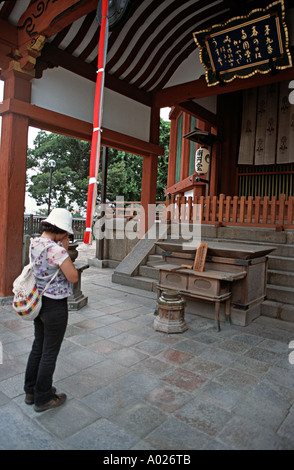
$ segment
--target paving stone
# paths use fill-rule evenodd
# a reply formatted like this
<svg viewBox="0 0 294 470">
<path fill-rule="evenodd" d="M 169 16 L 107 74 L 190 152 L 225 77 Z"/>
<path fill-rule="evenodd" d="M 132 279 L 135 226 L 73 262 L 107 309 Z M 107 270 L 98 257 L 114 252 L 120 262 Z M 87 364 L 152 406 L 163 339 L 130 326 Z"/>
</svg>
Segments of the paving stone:
<svg viewBox="0 0 294 470">
<path fill-rule="evenodd" d="M 211 362 L 201 358 L 202 357 L 198 357 L 188 362 L 190 363 L 185 364 L 185 368 L 189 370 L 191 370 L 202 375 L 206 377 L 212 377 L 219 373 L 222 369 L 223 367 L 217 363 Z"/>
<path fill-rule="evenodd" d="M 129 450 L 138 440 L 138 438 L 128 433 L 123 429 L 106 419 L 101 418 L 65 440 L 65 442 L 71 450 L 93 450 L 97 451 L 102 450 Z"/>
<path fill-rule="evenodd" d="M 148 442 L 156 449 L 173 450 L 181 450 L 191 449 L 196 450 L 203 449 L 209 441 L 208 436 L 183 422 L 173 417 L 171 417 L 159 426 L 144 439 Z"/>
<path fill-rule="evenodd" d="M 243 353 L 248 351 L 249 348 L 250 350 L 250 346 L 244 343 L 243 343 L 229 339 L 227 340 L 225 340 L 219 344 L 219 348 L 229 351 L 234 352 L 239 354 L 243 354 Z"/>
<path fill-rule="evenodd" d="M 285 419 L 281 424 L 281 425 L 278 430 L 278 434 L 287 438 L 287 439 L 291 439 L 294 434 L 294 412 L 293 407 L 292 409 L 285 418 Z"/>
<path fill-rule="evenodd" d="M 244 450 L 248 449 L 253 450 L 274 450 L 280 448 L 281 440 L 279 436 L 271 429 L 266 429 L 261 425 L 258 424 L 255 420 L 239 415 L 234 415 L 232 418 L 218 435 L 218 439 L 232 450 Z"/>
<path fill-rule="evenodd" d="M 177 365 L 181 365 L 187 362 L 192 359 L 193 359 L 193 356 L 184 352 L 171 348 L 170 348 L 161 353 L 157 356 L 159 357 L 157 358 L 165 360 L 173 364 Z"/>
<path fill-rule="evenodd" d="M 270 364 L 274 364 L 280 357 L 280 355 L 272 351 L 267 350 L 260 347 L 254 347 L 249 350 L 244 356 L 249 357 Z"/>
<path fill-rule="evenodd" d="M 111 416 L 121 412 L 124 407 L 128 406 L 136 400 L 140 399 L 149 392 L 158 386 L 159 381 L 155 378 L 140 372 L 132 372 L 117 379 L 108 385 L 99 389 L 99 390 L 83 398 L 83 402 L 103 416 L 108 418 Z"/>
<path fill-rule="evenodd" d="M 236 361 L 236 353 L 222 349 L 213 345 L 211 346 L 213 347 L 207 347 L 203 349 L 203 351 L 199 357 L 200 357 L 211 362 L 217 363 L 218 364 L 222 366 L 228 366 L 234 362 Z"/>
<path fill-rule="evenodd" d="M 35 420 L 42 425 L 43 428 L 62 440 L 74 434 L 95 421 L 101 417 L 98 413 L 96 413 L 78 400 L 72 399 L 66 401 L 62 407 L 50 410 L 37 415 Z"/>
<path fill-rule="evenodd" d="M 0 449 L 63 449 L 184 450 L 285 449 L 294 450 L 293 424 L 294 412 L 294 365 L 289 362 L 289 342 L 294 339 L 294 330 L 282 322 L 261 316 L 246 327 L 232 325 L 216 333 L 213 321 L 188 314 L 189 330 L 178 335 L 156 332 L 152 327 L 154 319 L 153 311 L 156 300 L 156 293 L 114 284 L 111 279 L 113 270 L 91 268 L 83 273 L 83 291 L 90 298 L 88 303 L 82 310 L 70 314 L 69 323 L 58 359 L 54 379 L 57 390 L 66 392 L 69 398 L 64 406 L 39 414 L 24 402 L 23 381 L 28 354 L 33 338 L 33 326 L 16 318 L 10 306 L 0 306 L 0 337 L 3 347 L 3 362 L 0 366 L 0 426 L 6 431 L 0 433 Z"/>
<path fill-rule="evenodd" d="M 87 369 L 86 373 L 92 374 L 100 380 L 105 381 L 109 381 L 117 378 L 125 374 L 129 373 L 129 369 L 126 367 L 116 362 L 109 358 L 106 358 L 105 360 L 93 365 Z"/>
<path fill-rule="evenodd" d="M 194 355 L 194 356 L 202 353 L 203 351 L 203 343 L 195 341 L 196 340 L 190 339 L 183 339 L 175 345 L 173 346 L 174 348 L 186 353 Z"/>
<path fill-rule="evenodd" d="M 49 433 L 43 429 L 35 422 L 25 415 L 22 412 L 15 404 L 11 403 L 4 406 L 0 407 L 0 423 L 2 431 L 0 434 L 0 449 L 5 450 L 62 450 L 64 447 Z"/>
<path fill-rule="evenodd" d="M 216 376 L 213 380 L 217 382 L 233 388 L 239 390 L 248 391 L 257 383 L 258 379 L 252 375 L 247 374 L 243 372 L 230 368 L 225 370 Z"/>
<path fill-rule="evenodd" d="M 268 380 L 270 382 L 276 383 L 289 389 L 294 390 L 294 365 L 289 369 L 287 373 L 285 373 L 285 369 L 277 366 L 278 365 L 275 365 L 270 367 L 264 376 L 264 379 Z"/>
<path fill-rule="evenodd" d="M 119 425 L 122 428 L 126 429 L 129 433 L 142 438 L 147 435 L 158 426 L 164 422 L 168 418 L 167 414 L 151 406 L 147 403 L 138 402 L 112 417 L 112 421 Z"/>
<path fill-rule="evenodd" d="M 122 348 L 122 349 L 113 352 L 109 354 L 109 357 L 114 360 L 123 365 L 128 367 L 133 365 L 143 360 L 148 357 L 147 355 L 138 351 L 131 349 L 126 348 Z"/>
<path fill-rule="evenodd" d="M 148 357 L 148 358 L 133 365 L 131 369 L 141 371 L 143 372 L 160 377 L 164 375 L 166 373 L 171 369 L 173 368 L 173 365 L 162 361 L 156 358 L 150 357 Z"/>
<path fill-rule="evenodd" d="M 55 384 L 58 388 L 67 394 L 70 393 L 74 397 L 79 399 L 95 391 L 101 387 L 106 385 L 106 380 L 100 378 L 96 375 L 91 372 L 90 367 L 85 371 L 81 371 L 68 377 L 63 378 L 62 380 L 58 380 Z"/>
<path fill-rule="evenodd" d="M 172 413 L 183 406 L 187 402 L 191 400 L 191 395 L 187 392 L 183 390 L 173 387 L 166 385 L 160 385 L 148 393 L 144 396 L 144 400 L 146 400 L 163 411 L 167 412 Z"/>
<path fill-rule="evenodd" d="M 178 368 L 163 378 L 162 379 L 163 381 L 180 388 L 184 390 L 192 392 L 203 385 L 208 379 L 200 375 L 190 371 L 180 368 Z"/>
<path fill-rule="evenodd" d="M 232 412 L 228 411 L 212 402 L 207 399 L 201 398 L 198 397 L 185 405 L 179 410 L 174 413 L 174 416 L 193 427 L 210 436 L 214 436 L 223 429 L 224 426 L 232 416 Z"/>
<path fill-rule="evenodd" d="M 141 341 L 135 345 L 136 349 L 145 353 L 152 356 L 155 356 L 168 347 L 166 345 L 154 340 L 150 339 L 149 340 Z"/>
<path fill-rule="evenodd" d="M 252 334 L 240 333 L 232 336 L 232 340 L 242 343 L 246 344 L 247 345 L 252 345 L 250 346 L 256 345 L 260 343 L 264 340 L 264 338 L 257 336 L 256 336 Z"/>
<path fill-rule="evenodd" d="M 142 337 L 131 333 L 133 332 L 123 332 L 122 334 L 120 330 L 119 334 L 118 334 L 112 338 L 112 341 L 124 346 L 131 346 L 141 342 L 142 341 Z"/>
<path fill-rule="evenodd" d="M 23 393 L 24 379 L 24 373 L 21 373 L 8 378 L 7 379 L 0 382 L 0 390 L 1 390 L 8 396 L 12 399 L 17 396 Z"/>
<path fill-rule="evenodd" d="M 238 355 L 238 358 L 231 365 L 232 368 L 240 370 L 255 376 L 257 377 L 261 377 L 267 372 L 270 367 L 270 364 L 265 363 L 255 359 Z"/>
<path fill-rule="evenodd" d="M 237 415 L 241 415 L 247 419 L 251 419 L 252 422 L 257 422 L 261 426 L 268 431 L 276 432 L 285 418 L 289 411 L 284 407 L 279 406 L 279 404 L 275 404 L 272 400 L 268 400 L 264 398 L 258 400 L 256 394 L 249 394 L 237 405 L 236 412 Z M 270 408 L 270 414 L 267 412 Z"/>
<path fill-rule="evenodd" d="M 230 411 L 236 406 L 243 400 L 244 396 L 243 390 L 237 390 L 230 387 L 214 381 L 208 381 L 201 388 L 196 390 L 193 394 L 195 397 L 206 400 L 208 398 L 213 402 L 225 409 Z"/>
<path fill-rule="evenodd" d="M 102 339 L 88 345 L 88 349 L 89 349 L 96 352 L 102 353 L 104 356 L 114 351 L 115 350 L 120 349 L 120 345 L 116 343 L 113 341 L 106 339 Z"/>
<path fill-rule="evenodd" d="M 67 362 L 74 364 L 75 367 L 79 369 L 83 369 L 88 367 L 96 363 L 100 362 L 104 360 L 104 356 L 102 354 L 94 352 L 84 348 L 80 348 L 80 349 L 71 354 L 67 356 Z"/>
</svg>

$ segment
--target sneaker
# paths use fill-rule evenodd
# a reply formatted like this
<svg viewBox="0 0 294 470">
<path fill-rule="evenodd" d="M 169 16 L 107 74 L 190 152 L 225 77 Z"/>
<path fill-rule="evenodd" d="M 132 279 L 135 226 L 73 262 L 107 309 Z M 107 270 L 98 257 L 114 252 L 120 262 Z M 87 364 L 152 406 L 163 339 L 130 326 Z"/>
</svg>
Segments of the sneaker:
<svg viewBox="0 0 294 470">
<path fill-rule="evenodd" d="M 26 393 L 25 398 L 25 403 L 28 405 L 33 405 L 34 403 L 34 394 Z M 52 391 L 55 395 L 56 391 L 56 389 L 53 385 L 52 387 Z"/>
<path fill-rule="evenodd" d="M 40 412 L 45 411 L 49 409 L 55 408 L 61 406 L 65 401 L 67 397 L 66 394 L 62 393 L 60 394 L 55 394 L 53 398 L 50 401 L 43 405 L 34 405 L 34 408 L 36 412 Z"/>
</svg>

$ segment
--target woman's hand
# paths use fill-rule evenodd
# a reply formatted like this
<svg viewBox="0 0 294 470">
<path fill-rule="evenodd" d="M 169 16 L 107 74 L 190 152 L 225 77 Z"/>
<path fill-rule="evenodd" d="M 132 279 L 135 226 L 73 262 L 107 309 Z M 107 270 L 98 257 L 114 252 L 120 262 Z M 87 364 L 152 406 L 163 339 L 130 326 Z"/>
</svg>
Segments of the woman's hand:
<svg viewBox="0 0 294 470">
<path fill-rule="evenodd" d="M 66 250 L 67 251 L 68 251 L 69 245 L 69 235 L 67 232 L 66 235 L 60 240 L 63 246 Z"/>
</svg>

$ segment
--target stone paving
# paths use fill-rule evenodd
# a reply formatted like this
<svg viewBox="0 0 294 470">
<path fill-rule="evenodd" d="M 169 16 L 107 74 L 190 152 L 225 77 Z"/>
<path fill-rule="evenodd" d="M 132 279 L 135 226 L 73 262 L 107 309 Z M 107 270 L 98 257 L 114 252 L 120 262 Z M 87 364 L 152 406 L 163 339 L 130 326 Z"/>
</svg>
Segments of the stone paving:
<svg viewBox="0 0 294 470">
<path fill-rule="evenodd" d="M 9 305 L 0 307 L 0 339 L 3 349 L 3 362 L 0 366 L 0 450 L 150 450 L 289 450 L 294 448 L 294 366 L 289 361 L 289 342 L 294 339 L 294 325 L 265 317 L 261 317 L 247 327 L 221 325 L 221 332 L 216 332 L 213 321 L 186 314 L 188 330 L 181 334 L 167 334 L 154 331 L 152 327 L 156 302 L 156 294 L 115 284 L 111 280 L 112 270 L 89 267 L 82 275 L 82 291 L 88 298 L 88 305 L 79 311 L 70 313 L 69 323 L 56 368 L 54 380 L 57 391 L 67 392 L 68 398 L 65 406 L 38 414 L 24 402 L 23 382 L 26 362 L 33 336 L 33 326 L 17 318 Z"/>
</svg>

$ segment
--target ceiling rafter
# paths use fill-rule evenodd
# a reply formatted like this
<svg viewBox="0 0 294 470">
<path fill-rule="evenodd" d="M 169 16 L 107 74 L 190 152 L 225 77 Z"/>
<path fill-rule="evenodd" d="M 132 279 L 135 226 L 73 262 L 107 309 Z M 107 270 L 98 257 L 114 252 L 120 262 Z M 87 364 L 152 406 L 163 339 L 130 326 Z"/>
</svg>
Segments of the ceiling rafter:
<svg viewBox="0 0 294 470">
<path fill-rule="evenodd" d="M 141 70 L 145 63 L 145 57 L 151 55 L 156 48 L 156 45 L 164 40 L 160 38 L 164 38 L 168 35 L 169 31 L 173 30 L 176 26 L 188 16 L 195 12 L 195 5 L 190 6 L 180 12 L 172 17 L 168 24 L 166 24 L 154 38 L 148 46 L 144 53 L 137 63 L 128 74 L 125 78 L 126 80 L 131 81 L 137 74 Z M 136 50 L 139 51 L 145 40 L 145 34 L 140 36 L 140 38 L 135 47 Z M 161 24 L 166 14 L 165 10 L 159 17 L 158 15 L 158 20 L 154 26 L 154 28 Z M 211 3 L 211 0 L 204 0 L 203 2 L 199 1 L 199 6 L 204 5 Z M 146 35 L 148 35 L 148 29 L 152 32 L 153 23 L 146 31 Z M 124 69 L 117 71 L 117 73 L 123 73 Z M 181 6 L 183 2 L 179 1 L 179 5 Z"/>
<path fill-rule="evenodd" d="M 161 71 L 166 71 L 169 66 L 181 52 L 185 49 L 188 43 L 188 50 L 192 53 L 194 49 L 196 52 L 196 46 L 192 34 L 195 30 L 195 24 L 197 24 L 197 29 L 205 27 L 205 23 L 203 23 L 209 10 L 210 15 L 214 13 L 222 13 L 220 5 L 220 11 L 216 11 L 214 7 L 207 10 L 203 11 L 180 26 L 173 34 L 158 50 L 155 56 L 143 74 L 141 74 L 140 78 L 134 82 L 134 85 L 139 87 L 143 84 L 142 88 L 146 90 L 151 89 L 161 76 Z M 164 54 L 166 49 L 170 49 L 170 51 L 164 60 L 161 59 Z M 157 66 L 157 73 L 151 75 L 151 71 Z M 151 77 L 147 83 L 144 83 L 148 77 Z M 177 41 L 180 36 L 183 39 Z M 175 43 L 174 48 L 170 47 Z M 156 65 L 160 63 L 159 67 Z M 182 37 L 184 33 L 186 35 Z"/>
<path fill-rule="evenodd" d="M 192 33 L 200 29 L 206 29 L 214 24 L 223 23 L 238 14 L 247 14 L 254 8 L 264 6 L 268 0 L 242 0 L 242 4 L 228 0 L 161 0 L 134 0 L 127 21 L 109 32 L 106 71 L 106 86 L 146 105 L 151 106 L 151 96 L 163 90 L 184 61 L 189 58 L 189 65 L 198 52 Z M 36 77 L 41 77 L 43 70 L 49 67 L 59 66 L 95 82 L 96 76 L 100 27 L 96 17 L 97 6 L 100 0 L 34 0 L 23 2 L 23 0 L 0 1 L 0 67 L 4 68 L 13 56 L 13 50 L 19 49 L 21 53 L 27 53 L 26 48 L 19 48 L 29 25 L 28 21 L 39 4 L 44 6 L 43 14 L 36 15 L 32 36 L 37 31 L 46 35 L 46 43 L 36 61 Z M 293 0 L 285 0 L 285 7 L 291 9 Z M 202 73 L 199 66 L 195 64 L 195 73 L 198 77 Z M 17 12 L 24 12 L 24 3 L 29 5 L 26 10 L 17 20 Z M 20 26 L 18 33 L 15 23 Z"/>
</svg>

